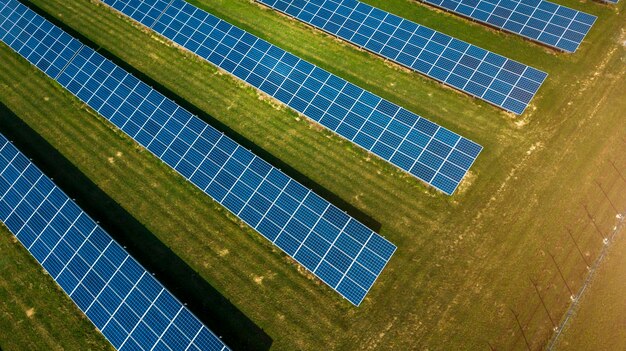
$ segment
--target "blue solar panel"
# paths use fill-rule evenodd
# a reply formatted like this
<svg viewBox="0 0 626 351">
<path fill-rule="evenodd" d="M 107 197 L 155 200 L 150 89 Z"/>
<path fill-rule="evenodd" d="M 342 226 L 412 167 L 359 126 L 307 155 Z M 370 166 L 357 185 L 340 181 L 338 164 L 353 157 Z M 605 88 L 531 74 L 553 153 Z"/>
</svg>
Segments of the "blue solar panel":
<svg viewBox="0 0 626 351">
<path fill-rule="evenodd" d="M 520 35 L 534 41 L 568 52 L 575 52 L 596 20 L 595 16 L 550 2 L 541 0 L 419 0 L 424 2 L 503 30 Z"/>
<path fill-rule="evenodd" d="M 174 0 L 153 26 L 154 30 L 212 63 L 254 86 L 327 128 L 449 195 L 453 193 L 482 149 L 479 145 L 344 80 L 181 0 Z M 128 10 L 131 0 L 104 0 L 108 4 L 139 21 L 145 16 Z M 153 4 L 153 0 L 142 1 Z"/>
<path fill-rule="evenodd" d="M 32 12 L 14 12 L 12 6 L 6 1 L 2 1 L 0 4 L 2 16 L 9 19 L 0 25 L 0 34 L 6 44 L 26 58 L 49 76 L 55 78 L 73 57 L 82 45 L 82 44 L 70 36 Z M 19 24 L 16 26 L 12 25 L 15 23 Z"/>
<path fill-rule="evenodd" d="M 286 14 L 409 68 L 513 113 L 522 114 L 548 74 L 485 50 L 358 1 L 348 0 L 256 0 Z"/>
<path fill-rule="evenodd" d="M 83 46 L 58 77 L 59 83 L 195 185 L 284 251 L 355 305 L 359 305 L 396 249 L 395 246 L 354 219 L 215 129 L 88 47 Z M 13 5 L 18 12 L 30 11 L 18 3 Z"/>
<path fill-rule="evenodd" d="M 117 350 L 152 350 L 153 348 L 167 350 L 227 350 L 226 346 L 184 306 L 65 194 L 0 133 L 0 221 L 11 231 Z"/>
<path fill-rule="evenodd" d="M 149 27 L 152 27 L 160 17 L 163 12 L 171 2 L 171 0 L 154 0 L 149 2 L 141 1 L 109 1 L 108 4 L 113 6 L 117 10 L 127 14 L 139 22 Z"/>
</svg>

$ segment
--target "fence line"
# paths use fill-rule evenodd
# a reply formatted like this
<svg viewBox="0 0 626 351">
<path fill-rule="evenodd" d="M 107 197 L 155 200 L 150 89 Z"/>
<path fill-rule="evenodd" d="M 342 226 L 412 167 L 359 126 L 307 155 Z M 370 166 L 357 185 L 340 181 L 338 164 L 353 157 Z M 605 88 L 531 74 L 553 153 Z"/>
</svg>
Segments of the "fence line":
<svg viewBox="0 0 626 351">
<path fill-rule="evenodd" d="M 590 268 L 584 283 L 575 296 L 563 319 L 560 323 L 554 335 L 548 345 L 547 350 L 552 351 L 557 343 L 558 340 L 568 323 L 576 311 L 580 300 L 588 287 L 591 283 L 595 274 L 601 263 L 607 255 L 611 245 L 614 242 L 615 238 L 626 225 L 625 217 L 626 213 L 620 213 L 616 215 L 617 223 L 614 227 L 609 237 L 604 239 L 604 245 L 599 256 Z"/>
</svg>

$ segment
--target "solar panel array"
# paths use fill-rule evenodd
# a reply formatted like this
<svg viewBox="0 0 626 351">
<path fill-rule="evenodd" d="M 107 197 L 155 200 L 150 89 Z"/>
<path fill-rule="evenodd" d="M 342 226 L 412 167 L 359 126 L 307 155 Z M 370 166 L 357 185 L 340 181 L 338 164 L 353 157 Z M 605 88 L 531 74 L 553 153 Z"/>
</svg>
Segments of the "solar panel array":
<svg viewBox="0 0 626 351">
<path fill-rule="evenodd" d="M 185 307 L 65 194 L 0 133 L 0 220 L 11 231 L 117 350 L 227 350 L 226 346 Z"/>
<path fill-rule="evenodd" d="M 59 83 L 195 185 L 268 239 L 355 305 L 359 305 L 396 249 L 392 244 L 331 204 L 195 116 L 88 47 L 71 45 L 72 58 L 57 77 Z M 53 25 L 16 1 L 8 1 L 8 6 L 0 12 L 0 39 L 37 66 L 41 66 L 41 57 L 52 56 L 47 53 L 60 45 L 58 38 L 66 38 Z"/>
<path fill-rule="evenodd" d="M 446 35 L 358 1 L 347 0 L 256 0 L 259 2 L 386 58 L 513 113 L 522 114 L 547 76 L 546 73 Z"/>
<path fill-rule="evenodd" d="M 320 124 L 447 194 L 452 194 L 482 149 L 479 145 L 373 94 L 358 87 L 271 44 L 181 0 L 174 0 L 161 15 L 154 14 L 150 9 L 163 8 L 162 1 L 103 0 L 108 4 L 159 33 L 273 97 Z"/>
<path fill-rule="evenodd" d="M 503 30 L 508 31 L 549 46 L 568 52 L 575 52 L 596 20 L 595 16 L 547 1 L 539 0 L 420 0 L 424 2 Z"/>
</svg>

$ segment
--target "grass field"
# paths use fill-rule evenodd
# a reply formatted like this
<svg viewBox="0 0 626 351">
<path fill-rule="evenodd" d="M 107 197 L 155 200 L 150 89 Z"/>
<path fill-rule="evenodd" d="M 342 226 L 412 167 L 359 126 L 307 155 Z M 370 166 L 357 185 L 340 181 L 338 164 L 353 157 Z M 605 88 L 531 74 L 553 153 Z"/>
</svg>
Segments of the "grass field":
<svg viewBox="0 0 626 351">
<path fill-rule="evenodd" d="M 601 351 L 622 350 L 626 348 L 626 336 L 623 326 L 626 322 L 624 311 L 626 311 L 626 302 L 623 297 L 624 283 L 626 276 L 626 256 L 622 253 L 626 252 L 626 241 L 622 237 L 609 254 L 604 265 L 599 270 L 588 293 L 583 297 L 582 302 L 572 322 L 559 340 L 558 349 L 563 350 L 596 350 Z"/>
<path fill-rule="evenodd" d="M 32 0 L 27 2 L 126 68 L 387 237 L 400 248 L 360 308 L 355 308 L 313 279 L 271 245 L 84 106 L 1 43 L 0 101 L 3 105 L 0 132 L 10 135 L 32 158 L 109 231 L 213 329 L 236 349 L 454 349 L 489 349 L 523 350 L 527 348 L 510 308 L 517 312 L 530 346 L 540 350 L 551 335 L 551 324 L 528 278 L 536 279 L 551 316 L 557 321 L 569 305 L 569 292 L 550 258 L 553 253 L 571 289 L 579 288 L 586 272 L 585 264 L 564 228 L 570 226 L 587 260 L 594 259 L 603 243 L 581 206 L 587 204 L 601 230 L 609 230 L 615 218 L 610 205 L 593 180 L 600 180 L 613 202 L 624 207 L 626 195 L 610 159 L 626 174 L 624 115 L 626 110 L 626 62 L 624 2 L 613 8 L 592 2 L 558 1 L 601 17 L 578 52 L 567 56 L 407 0 L 366 1 L 385 9 L 548 72 L 549 77 L 525 115 L 516 117 L 393 65 L 246 0 L 197 0 L 193 3 L 390 100 L 480 143 L 486 148 L 456 195 L 447 197 L 280 106 L 208 64 L 171 45 L 95 1 Z M 24 302 L 15 304 L 1 302 L 0 341 L 1 350 L 108 349 L 106 342 L 26 253 L 4 230 L 0 244 L 0 295 Z"/>
</svg>

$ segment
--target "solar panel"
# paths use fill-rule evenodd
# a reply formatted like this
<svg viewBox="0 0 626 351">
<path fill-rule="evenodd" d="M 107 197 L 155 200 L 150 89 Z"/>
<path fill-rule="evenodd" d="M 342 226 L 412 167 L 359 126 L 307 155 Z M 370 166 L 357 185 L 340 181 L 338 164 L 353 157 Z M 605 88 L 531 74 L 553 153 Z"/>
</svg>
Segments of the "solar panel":
<svg viewBox="0 0 626 351">
<path fill-rule="evenodd" d="M 12 11 L 14 6 L 9 2 L 4 0 L 0 2 L 4 17 L 10 17 L 0 27 L 0 35 L 4 38 L 4 42 L 27 59 L 41 70 L 54 79 L 74 56 L 83 44 L 78 41 L 48 22 L 43 22 L 38 19 L 36 14 L 32 12 L 18 13 Z M 38 50 L 33 52 L 30 48 L 38 45 Z M 27 27 L 27 32 L 21 29 Z M 12 25 L 17 22 L 17 26 Z"/>
<path fill-rule="evenodd" d="M 575 52 L 598 17 L 550 2 L 541 0 L 419 0 L 424 2 L 460 15 L 506 31 L 520 35 L 534 41 L 568 52 Z"/>
<path fill-rule="evenodd" d="M 139 22 L 149 27 L 152 27 L 172 1 L 170 0 L 135 1 L 117 1 L 108 1 L 107 4 L 110 5 L 117 10 L 130 16 Z"/>
<path fill-rule="evenodd" d="M 8 228 L 114 347 L 119 350 L 227 350 L 226 346 L 181 303 L 83 211 L 0 133 L 0 220 Z"/>
<path fill-rule="evenodd" d="M 604 2 L 612 4 L 617 4 L 619 0 L 601 0 Z"/>
<path fill-rule="evenodd" d="M 359 305 L 397 248 L 388 241 L 246 149 L 88 47 L 82 46 L 58 77 L 57 81 L 84 102 L 203 191 L 221 204 L 355 305 Z M 28 49 L 23 49 L 24 44 L 11 42 L 12 47 L 28 56 L 31 51 L 38 51 L 40 46 L 35 45 Z M 21 17 L 31 11 L 15 1 L 10 1 Z M 38 26 L 45 20 L 37 15 L 32 18 Z M 15 30 L 28 32 L 28 28 Z"/>
<path fill-rule="evenodd" d="M 216 17 L 181 0 L 174 0 L 153 26 L 154 30 L 203 58 L 280 101 L 316 122 L 449 195 L 454 192 L 482 149 L 479 145 L 421 117 L 348 82 Z M 110 5 L 144 24 L 153 23 L 145 20 L 145 12 L 138 12 L 131 4 L 146 3 L 150 4 L 155 1 L 104 0 Z"/>
<path fill-rule="evenodd" d="M 407 20 L 361 2 L 352 0 L 256 0 L 261 3 L 390 60 L 513 113 L 522 114 L 547 76 L 546 73 Z"/>
</svg>

